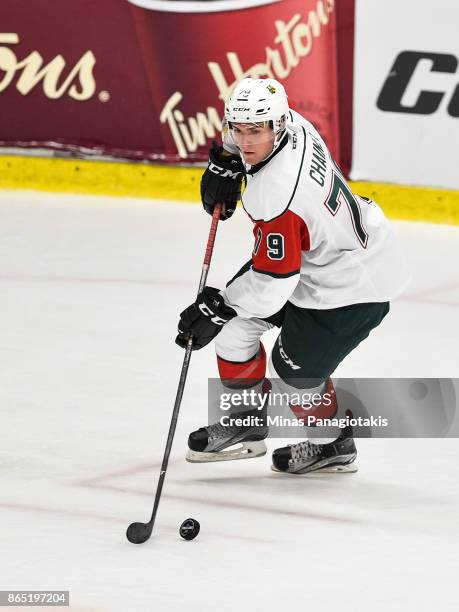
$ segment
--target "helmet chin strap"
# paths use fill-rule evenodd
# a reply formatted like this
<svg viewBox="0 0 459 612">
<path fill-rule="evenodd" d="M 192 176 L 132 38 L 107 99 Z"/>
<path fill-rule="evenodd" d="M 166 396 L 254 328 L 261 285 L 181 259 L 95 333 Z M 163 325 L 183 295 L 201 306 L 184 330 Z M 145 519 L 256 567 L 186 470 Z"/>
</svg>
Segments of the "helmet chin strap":
<svg viewBox="0 0 459 612">
<path fill-rule="evenodd" d="M 286 130 L 285 128 L 281 130 L 279 130 L 275 136 L 275 138 L 272 153 L 271 151 L 271 155 L 278 147 L 284 136 L 286 132 Z"/>
</svg>

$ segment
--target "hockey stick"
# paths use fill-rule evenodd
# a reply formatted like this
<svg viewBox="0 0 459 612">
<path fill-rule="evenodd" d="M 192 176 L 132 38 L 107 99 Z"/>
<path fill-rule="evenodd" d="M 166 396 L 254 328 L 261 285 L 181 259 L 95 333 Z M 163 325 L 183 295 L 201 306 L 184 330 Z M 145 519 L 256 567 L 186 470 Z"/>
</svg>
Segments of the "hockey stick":
<svg viewBox="0 0 459 612">
<path fill-rule="evenodd" d="M 192 351 L 192 337 L 190 337 L 187 345 L 179 382 L 167 440 L 162 463 L 151 517 L 148 523 L 137 522 L 130 524 L 126 532 L 127 539 L 132 543 L 138 544 L 143 543 L 149 539 L 152 533 L 164 482 L 176 427 Z M 204 259 L 199 285 L 198 294 L 203 290 L 206 282 L 212 256 L 221 208 L 221 204 L 219 203 L 215 206 Z"/>
</svg>

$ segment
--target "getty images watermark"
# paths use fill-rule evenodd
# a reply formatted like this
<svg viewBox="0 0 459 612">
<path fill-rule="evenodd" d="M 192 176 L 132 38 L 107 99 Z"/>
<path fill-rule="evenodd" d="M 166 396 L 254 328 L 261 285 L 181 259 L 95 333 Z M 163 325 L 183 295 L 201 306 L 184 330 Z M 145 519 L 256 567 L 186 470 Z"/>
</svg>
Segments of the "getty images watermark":
<svg viewBox="0 0 459 612">
<path fill-rule="evenodd" d="M 321 417 L 314 413 L 316 409 L 332 409 L 335 401 L 331 393 L 286 393 L 273 391 L 265 393 L 251 389 L 245 389 L 240 391 L 222 392 L 219 398 L 219 407 L 221 411 L 240 410 L 237 414 L 223 414 L 219 419 L 220 424 L 226 427 L 258 427 L 262 426 L 277 427 L 336 427 L 343 428 L 347 426 L 358 427 L 389 427 L 389 418 L 371 416 L 367 417 L 346 415 L 340 418 L 328 417 Z M 281 414 L 270 414 L 269 409 L 279 409 L 286 405 L 298 407 L 303 412 L 311 412 L 304 416 L 294 417 Z M 266 410 L 267 414 L 262 416 Z"/>
<path fill-rule="evenodd" d="M 288 393 L 277 390 L 282 388 L 275 379 L 270 379 L 271 389 L 269 393 L 259 385 L 252 388 L 230 388 L 224 385 L 220 379 L 209 379 L 209 424 L 218 423 L 225 427 L 269 427 L 271 437 L 301 437 L 308 433 L 307 428 L 314 428 L 314 435 L 327 437 L 332 429 L 351 426 L 355 437 L 459 437 L 459 417 L 457 409 L 457 397 L 459 393 L 459 379 L 342 379 L 334 379 L 334 389 L 331 393 L 327 390 L 321 393 L 298 389 Z"/>
</svg>

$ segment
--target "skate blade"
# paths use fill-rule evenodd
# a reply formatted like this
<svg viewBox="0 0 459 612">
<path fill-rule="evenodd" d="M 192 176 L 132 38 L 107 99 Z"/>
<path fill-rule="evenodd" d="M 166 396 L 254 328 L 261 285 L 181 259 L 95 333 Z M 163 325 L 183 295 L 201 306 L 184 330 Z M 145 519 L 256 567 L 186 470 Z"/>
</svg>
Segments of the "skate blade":
<svg viewBox="0 0 459 612">
<path fill-rule="evenodd" d="M 325 473 L 354 473 L 358 471 L 358 465 L 354 462 L 344 465 L 325 465 L 320 468 L 320 464 L 306 471 L 298 472 L 290 472 L 277 469 L 274 465 L 271 465 L 271 470 L 278 473 L 288 474 L 296 476 Z"/>
<path fill-rule="evenodd" d="M 241 446 L 226 450 L 210 452 L 201 452 L 190 450 L 189 449 L 186 455 L 186 460 L 191 463 L 201 463 L 225 461 L 253 458 L 265 455 L 268 450 L 264 441 L 255 441 L 253 442 L 242 442 Z"/>
<path fill-rule="evenodd" d="M 351 463 L 353 464 L 338 466 L 331 466 L 327 468 L 323 468 L 316 471 L 318 472 L 323 473 L 354 473 L 358 471 L 358 465 L 354 463 Z"/>
</svg>

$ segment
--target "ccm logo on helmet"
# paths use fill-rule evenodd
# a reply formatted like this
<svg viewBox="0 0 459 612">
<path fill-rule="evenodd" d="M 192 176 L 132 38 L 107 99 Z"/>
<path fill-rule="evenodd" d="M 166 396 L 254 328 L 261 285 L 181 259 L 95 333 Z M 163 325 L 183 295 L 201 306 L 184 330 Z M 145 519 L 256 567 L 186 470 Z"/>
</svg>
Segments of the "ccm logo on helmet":
<svg viewBox="0 0 459 612">
<path fill-rule="evenodd" d="M 415 71 L 421 61 L 427 59 L 430 63 L 430 73 L 444 73 L 455 74 L 458 66 L 458 60 L 456 56 L 449 54 L 409 51 L 403 51 L 396 58 L 377 100 L 377 107 L 382 111 L 430 115 L 437 111 L 446 92 L 430 90 L 421 90 L 415 104 L 411 106 L 402 103 L 402 99 L 409 85 Z M 448 114 L 453 117 L 459 117 L 459 85 L 456 85 L 447 108 Z"/>
<path fill-rule="evenodd" d="M 251 108 L 239 107 L 235 107 L 234 109 L 233 107 L 233 112 L 247 112 L 251 110 Z"/>
<path fill-rule="evenodd" d="M 210 162 L 208 168 L 210 171 L 222 177 L 226 177 L 230 178 L 234 180 L 242 173 L 240 172 L 232 172 L 231 170 L 222 168 Z"/>
</svg>

